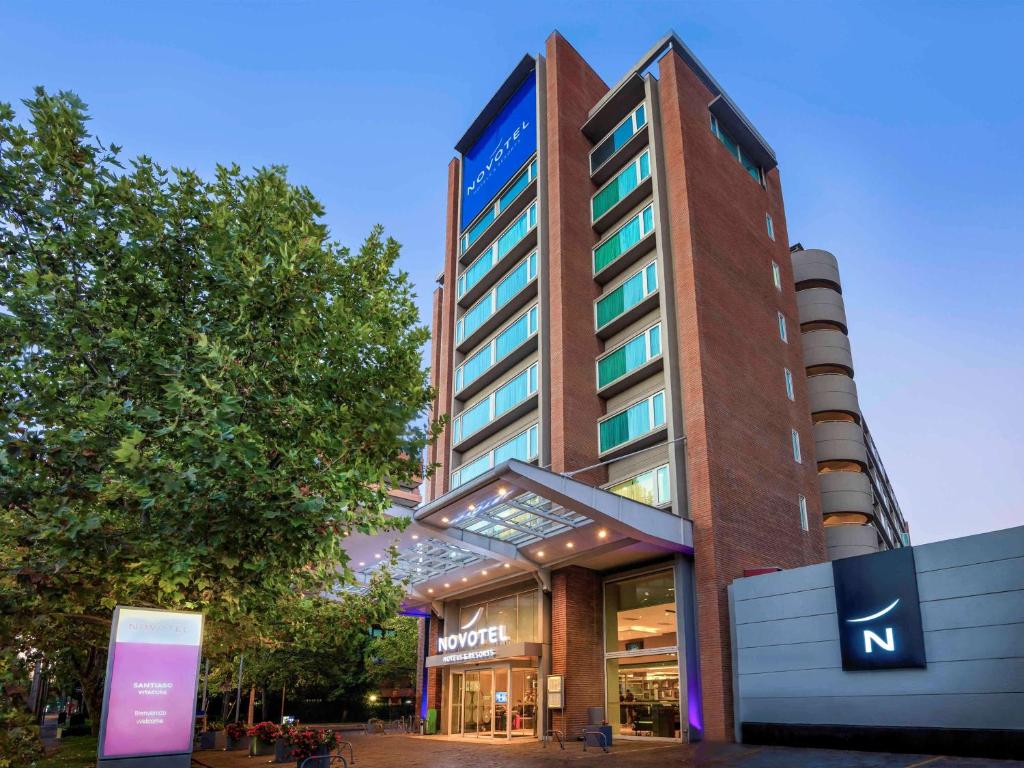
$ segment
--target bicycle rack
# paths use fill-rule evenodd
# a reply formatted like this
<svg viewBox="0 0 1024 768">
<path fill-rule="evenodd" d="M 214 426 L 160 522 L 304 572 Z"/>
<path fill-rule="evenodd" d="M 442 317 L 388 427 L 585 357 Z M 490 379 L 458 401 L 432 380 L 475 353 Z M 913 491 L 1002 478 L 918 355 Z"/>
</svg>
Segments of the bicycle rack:
<svg viewBox="0 0 1024 768">
<path fill-rule="evenodd" d="M 554 737 L 559 743 L 562 750 L 565 750 L 565 745 L 564 741 L 565 737 L 562 731 L 554 729 L 549 729 L 546 733 L 544 741 L 544 748 L 546 748 L 550 737 Z"/>
<path fill-rule="evenodd" d="M 600 737 L 594 741 L 596 741 L 596 746 L 600 746 L 606 754 L 610 751 L 608 746 L 606 734 L 599 730 L 589 729 L 584 729 L 582 733 L 583 737 L 583 750 L 587 752 L 588 737 Z"/>
<path fill-rule="evenodd" d="M 350 760 L 347 762 L 354 766 L 356 762 L 354 755 L 354 749 L 352 743 L 349 741 L 338 741 L 338 747 L 337 754 L 341 755 L 343 749 L 347 747 L 349 754 Z"/>
<path fill-rule="evenodd" d="M 330 768 L 336 761 L 340 761 L 342 768 L 348 768 L 348 763 L 343 756 L 339 754 L 334 755 L 318 756 L 311 756 L 307 758 L 300 764 L 300 768 L 320 768 L 320 763 L 314 764 L 314 766 L 309 766 L 311 761 L 326 761 L 326 768 Z"/>
</svg>

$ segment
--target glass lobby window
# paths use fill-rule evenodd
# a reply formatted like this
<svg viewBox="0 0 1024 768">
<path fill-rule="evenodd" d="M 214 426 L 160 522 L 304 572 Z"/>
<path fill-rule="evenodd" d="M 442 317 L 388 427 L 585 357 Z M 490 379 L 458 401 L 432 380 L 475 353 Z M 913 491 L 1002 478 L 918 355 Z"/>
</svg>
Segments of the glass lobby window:
<svg viewBox="0 0 1024 768">
<path fill-rule="evenodd" d="M 676 631 L 676 607 L 673 568 L 666 569 L 605 584 L 606 710 L 610 724 L 622 735 L 648 736 L 675 738 L 680 730 L 678 646 Z"/>
<path fill-rule="evenodd" d="M 608 487 L 609 492 L 652 506 L 658 506 L 670 503 L 671 499 L 669 476 L 669 465 L 665 464 Z"/>
<path fill-rule="evenodd" d="M 472 628 L 478 628 L 493 626 L 505 626 L 510 642 L 539 642 L 537 630 L 537 594 L 536 589 L 524 592 L 510 595 L 482 603 L 477 603 L 461 607 L 459 615 L 460 628 L 472 624 Z"/>
</svg>

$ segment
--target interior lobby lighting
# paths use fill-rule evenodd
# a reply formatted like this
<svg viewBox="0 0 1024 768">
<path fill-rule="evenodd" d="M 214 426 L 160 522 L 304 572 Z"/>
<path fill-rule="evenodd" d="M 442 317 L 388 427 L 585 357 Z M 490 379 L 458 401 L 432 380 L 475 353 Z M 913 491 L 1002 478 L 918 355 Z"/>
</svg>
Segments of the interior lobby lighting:
<svg viewBox="0 0 1024 768">
<path fill-rule="evenodd" d="M 662 631 L 656 628 L 640 625 L 631 625 L 627 628 L 631 631 L 652 634 L 660 634 Z"/>
</svg>

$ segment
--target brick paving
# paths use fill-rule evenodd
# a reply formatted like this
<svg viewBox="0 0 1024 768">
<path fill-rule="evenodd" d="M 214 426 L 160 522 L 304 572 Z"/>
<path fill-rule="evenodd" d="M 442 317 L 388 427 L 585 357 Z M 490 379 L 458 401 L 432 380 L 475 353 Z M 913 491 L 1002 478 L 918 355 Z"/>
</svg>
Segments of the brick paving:
<svg viewBox="0 0 1024 768">
<path fill-rule="evenodd" d="M 353 745 L 356 761 L 354 768 L 453 768 L 464 766 L 475 768 L 558 768 L 562 766 L 584 767 L 588 762 L 598 768 L 819 768 L 970 768 L 1024 766 L 1024 762 L 918 755 L 899 755 L 880 753 L 750 746 L 707 742 L 696 745 L 618 742 L 608 755 L 590 746 L 585 753 L 580 742 L 568 742 L 564 751 L 551 744 L 546 748 L 536 742 L 470 742 L 439 737 L 388 735 L 346 735 Z M 250 758 L 245 753 L 207 750 L 194 753 L 195 762 L 202 768 L 257 768 L 268 763 L 269 757 Z"/>
</svg>

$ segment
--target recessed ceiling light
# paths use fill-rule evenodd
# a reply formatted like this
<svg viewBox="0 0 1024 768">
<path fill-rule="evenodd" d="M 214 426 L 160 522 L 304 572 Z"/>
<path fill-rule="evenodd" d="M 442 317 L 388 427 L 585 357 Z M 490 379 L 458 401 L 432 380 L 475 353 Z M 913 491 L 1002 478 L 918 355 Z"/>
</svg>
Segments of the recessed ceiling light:
<svg viewBox="0 0 1024 768">
<path fill-rule="evenodd" d="M 503 488 L 498 488 L 498 492 L 499 496 L 503 496 L 507 493 L 507 489 Z"/>
<path fill-rule="evenodd" d="M 451 587 L 450 586 L 450 583 L 444 583 L 444 587 L 447 588 Z"/>
<path fill-rule="evenodd" d="M 429 593 L 427 594 L 432 594 L 434 593 L 434 589 L 432 588 L 428 588 L 427 592 Z"/>
<path fill-rule="evenodd" d="M 545 554 L 543 550 L 540 550 L 536 553 L 538 557 L 544 557 Z"/>
<path fill-rule="evenodd" d="M 443 523 L 447 523 L 449 522 L 449 518 L 447 517 L 442 517 L 442 521 Z"/>
<path fill-rule="evenodd" d="M 474 506 L 476 505 L 471 503 L 471 504 L 468 505 L 468 509 L 471 511 L 475 511 L 476 507 Z"/>
<path fill-rule="evenodd" d="M 508 569 L 509 567 L 510 569 L 510 564 L 508 563 L 504 563 L 504 568 Z"/>
<path fill-rule="evenodd" d="M 570 541 L 566 543 L 566 547 L 570 549 L 574 548 L 574 543 Z"/>
<path fill-rule="evenodd" d="M 380 559 L 381 555 L 379 553 L 375 553 L 374 556 L 375 559 Z"/>
<path fill-rule="evenodd" d="M 418 540 L 419 536 L 418 534 L 412 534 L 412 537 L 410 537 L 414 540 Z"/>
<path fill-rule="evenodd" d="M 486 570 L 482 570 L 482 575 L 486 576 L 488 573 L 488 571 Z"/>
<path fill-rule="evenodd" d="M 607 530 L 603 529 L 602 529 L 598 531 L 598 537 L 602 539 L 606 538 L 608 534 Z"/>
<path fill-rule="evenodd" d="M 360 567 L 365 566 L 365 562 L 361 561 L 360 560 L 359 565 Z"/>
<path fill-rule="evenodd" d="M 462 577 L 462 581 L 464 582 L 468 582 L 468 578 L 466 577 Z"/>
</svg>

